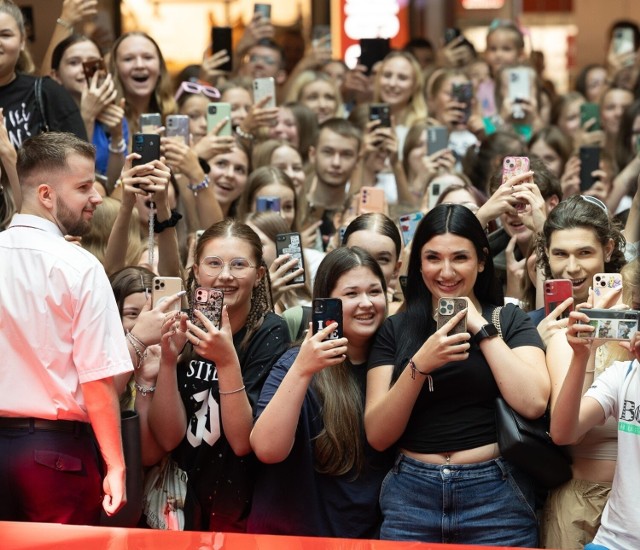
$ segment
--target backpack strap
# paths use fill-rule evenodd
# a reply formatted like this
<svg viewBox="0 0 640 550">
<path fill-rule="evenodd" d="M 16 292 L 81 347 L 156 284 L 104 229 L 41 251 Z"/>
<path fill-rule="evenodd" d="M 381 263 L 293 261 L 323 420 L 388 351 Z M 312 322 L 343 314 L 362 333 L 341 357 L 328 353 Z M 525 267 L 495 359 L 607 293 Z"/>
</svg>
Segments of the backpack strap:
<svg viewBox="0 0 640 550">
<path fill-rule="evenodd" d="M 34 83 L 34 87 L 35 95 L 36 106 L 41 116 L 42 120 L 43 128 L 45 132 L 49 132 L 50 130 L 47 120 L 44 104 L 42 90 L 43 77 L 37 77 Z"/>
</svg>

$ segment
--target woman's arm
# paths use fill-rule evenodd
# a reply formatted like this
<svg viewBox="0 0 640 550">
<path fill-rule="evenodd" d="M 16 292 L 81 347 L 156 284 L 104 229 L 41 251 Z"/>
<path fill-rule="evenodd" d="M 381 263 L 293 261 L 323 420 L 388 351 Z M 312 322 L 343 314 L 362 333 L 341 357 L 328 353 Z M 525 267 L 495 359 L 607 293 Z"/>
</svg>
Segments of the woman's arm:
<svg viewBox="0 0 640 550">
<path fill-rule="evenodd" d="M 311 325 L 294 361 L 274 394 L 255 424 L 250 436 L 251 447 L 260 461 L 269 464 L 280 462 L 287 458 L 293 446 L 301 410 L 306 393 L 315 373 L 325 368 L 336 366 L 345 360 L 347 349 L 347 339 L 328 340 L 329 335 L 338 327 L 336 322 L 313 335 Z"/>
<path fill-rule="evenodd" d="M 464 317 L 465 309 L 452 317 L 450 321 L 428 338 L 412 358 L 415 369 L 411 368 L 411 363 L 405 368 L 395 383 L 391 385 L 394 365 L 380 366 L 370 369 L 367 375 L 367 385 L 364 421 L 367 440 L 374 449 L 381 451 L 387 449 L 399 439 L 406 427 L 417 398 L 430 373 L 448 362 L 468 359 L 469 336 L 467 332 L 448 336 L 447 333 Z"/>
</svg>

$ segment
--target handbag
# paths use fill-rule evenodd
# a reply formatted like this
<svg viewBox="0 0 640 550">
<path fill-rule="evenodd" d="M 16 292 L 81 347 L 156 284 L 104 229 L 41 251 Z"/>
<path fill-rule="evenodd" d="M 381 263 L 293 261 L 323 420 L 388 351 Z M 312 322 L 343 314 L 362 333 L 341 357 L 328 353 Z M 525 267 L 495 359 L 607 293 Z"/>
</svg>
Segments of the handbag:
<svg viewBox="0 0 640 550">
<path fill-rule="evenodd" d="M 540 418 L 534 419 L 525 418 L 511 408 L 502 397 L 497 397 L 495 410 L 498 445 L 503 458 L 530 476 L 533 480 L 546 489 L 552 489 L 564 483 L 572 478 L 571 458 L 566 448 L 556 445 L 552 440 L 549 433 L 550 418 L 548 410 Z M 502 337 L 499 315 L 502 308 L 498 306 L 492 314 L 492 320 Z"/>
<path fill-rule="evenodd" d="M 145 480 L 143 502 L 147 525 L 152 528 L 164 530 L 184 530 L 185 521 L 184 510 L 187 488 L 187 474 L 177 464 L 170 455 L 166 455 L 160 462 L 149 471 Z"/>
</svg>

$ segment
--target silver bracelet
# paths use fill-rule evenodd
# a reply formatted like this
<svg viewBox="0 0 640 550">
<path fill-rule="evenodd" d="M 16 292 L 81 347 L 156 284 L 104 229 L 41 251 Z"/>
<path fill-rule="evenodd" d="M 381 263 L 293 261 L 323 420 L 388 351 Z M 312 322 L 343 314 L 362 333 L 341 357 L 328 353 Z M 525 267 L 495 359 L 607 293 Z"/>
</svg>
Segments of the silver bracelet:
<svg viewBox="0 0 640 550">
<path fill-rule="evenodd" d="M 146 395 L 156 391 L 156 386 L 145 387 L 141 385 L 136 381 L 134 381 L 134 386 L 137 391 L 144 397 L 148 396 Z"/>
<path fill-rule="evenodd" d="M 56 21 L 56 23 L 62 26 L 69 31 L 72 32 L 74 31 L 74 28 L 72 24 L 60 18 L 59 17 Z"/>
<path fill-rule="evenodd" d="M 122 154 L 126 153 L 127 149 L 127 144 L 123 137 L 114 148 L 111 141 L 109 141 L 108 148 L 109 152 L 113 153 L 114 154 Z"/>
<path fill-rule="evenodd" d="M 244 139 L 249 141 L 253 141 L 256 137 L 254 135 L 248 132 L 244 132 L 240 127 L 238 124 L 235 129 L 236 134 L 240 137 Z"/>
<path fill-rule="evenodd" d="M 235 390 L 229 391 L 227 392 L 219 391 L 219 395 L 229 395 L 241 392 L 244 390 L 246 386 L 244 384 L 242 387 Z"/>
</svg>

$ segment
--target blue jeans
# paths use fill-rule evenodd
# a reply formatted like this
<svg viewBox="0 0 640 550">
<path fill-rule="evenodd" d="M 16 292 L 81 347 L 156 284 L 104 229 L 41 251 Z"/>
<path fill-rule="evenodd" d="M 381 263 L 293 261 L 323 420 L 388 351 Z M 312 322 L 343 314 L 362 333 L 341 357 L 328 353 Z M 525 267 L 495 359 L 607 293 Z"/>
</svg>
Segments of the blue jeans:
<svg viewBox="0 0 640 550">
<path fill-rule="evenodd" d="M 538 540 L 534 488 L 532 482 L 503 459 L 499 458 L 476 464 L 454 465 L 438 465 L 428 464 L 400 454 L 393 468 L 384 479 L 381 490 L 380 503 L 383 516 L 380 539 L 497 546 L 536 547 Z"/>
</svg>

